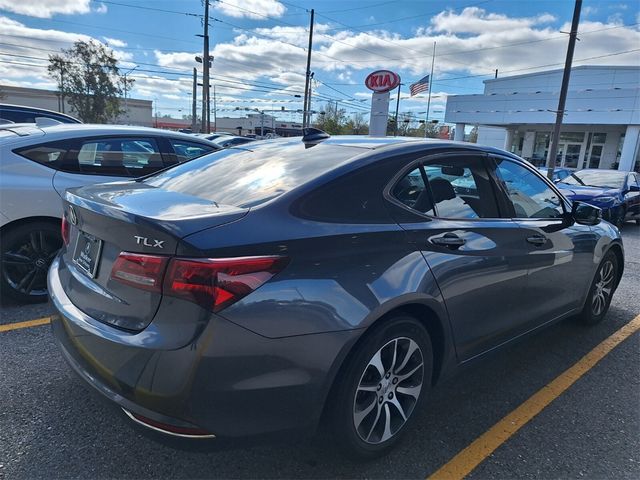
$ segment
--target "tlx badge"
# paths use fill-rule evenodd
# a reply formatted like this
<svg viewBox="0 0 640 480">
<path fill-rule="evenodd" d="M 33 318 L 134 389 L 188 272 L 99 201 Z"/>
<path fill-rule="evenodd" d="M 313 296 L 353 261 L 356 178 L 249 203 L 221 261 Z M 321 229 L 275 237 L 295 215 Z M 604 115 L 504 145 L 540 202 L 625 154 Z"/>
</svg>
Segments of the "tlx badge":
<svg viewBox="0 0 640 480">
<path fill-rule="evenodd" d="M 137 236 L 133 236 L 136 240 L 137 244 L 149 247 L 162 248 L 165 241 L 158 240 L 154 239 L 148 239 L 147 237 Z"/>
</svg>

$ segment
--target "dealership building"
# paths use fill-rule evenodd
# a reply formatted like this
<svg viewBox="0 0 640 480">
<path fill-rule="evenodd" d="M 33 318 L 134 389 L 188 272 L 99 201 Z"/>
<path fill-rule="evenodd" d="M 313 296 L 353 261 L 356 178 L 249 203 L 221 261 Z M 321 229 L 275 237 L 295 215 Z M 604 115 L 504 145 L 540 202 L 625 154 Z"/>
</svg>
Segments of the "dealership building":
<svg viewBox="0 0 640 480">
<path fill-rule="evenodd" d="M 72 116 L 76 116 L 75 112 L 66 99 L 63 106 L 59 93 L 55 91 L 3 85 L 0 85 L 1 103 L 26 106 L 61 112 Z M 148 100 L 129 98 L 127 99 L 120 99 L 120 107 L 123 111 L 119 117 L 112 122 L 118 124 L 125 124 L 143 126 L 152 126 L 152 102 Z"/>
<path fill-rule="evenodd" d="M 558 165 L 573 168 L 609 168 L 640 171 L 640 66 L 580 66 L 572 69 L 557 157 Z M 484 94 L 448 96 L 444 122 L 456 124 L 455 140 L 463 140 L 466 126 L 478 126 L 478 143 L 502 148 L 518 155 L 537 165 L 543 165 L 546 161 L 555 119 L 563 70 L 548 71 L 486 80 Z"/>
</svg>

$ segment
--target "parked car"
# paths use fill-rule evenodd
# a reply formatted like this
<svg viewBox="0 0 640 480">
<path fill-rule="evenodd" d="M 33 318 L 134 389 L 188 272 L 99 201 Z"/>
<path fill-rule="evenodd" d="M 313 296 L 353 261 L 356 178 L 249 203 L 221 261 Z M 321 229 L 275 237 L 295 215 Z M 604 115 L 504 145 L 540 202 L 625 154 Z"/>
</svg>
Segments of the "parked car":
<svg viewBox="0 0 640 480">
<path fill-rule="evenodd" d="M 341 448 L 363 458 L 379 455 L 394 445 L 409 428 L 433 387 L 463 365 L 544 326 L 576 314 L 586 325 L 602 322 L 624 269 L 623 249 L 619 231 L 600 219 L 600 209 L 580 202 L 570 204 L 549 181 L 525 161 L 499 149 L 455 142 L 399 138 L 336 137 L 313 143 L 292 138 L 253 143 L 250 149 L 226 149 L 143 179 L 67 190 L 65 198 L 64 244 L 48 275 L 50 296 L 58 313 L 51 326 L 67 361 L 84 380 L 120 406 L 136 423 L 171 435 L 190 438 L 235 437 L 278 432 L 313 432 L 319 424 L 330 425 Z M 464 179 L 464 187 L 455 187 L 453 179 Z"/>
<path fill-rule="evenodd" d="M 254 142 L 257 140 L 250 138 L 246 137 L 234 136 L 228 136 L 224 135 L 226 136 L 221 136 L 211 141 L 222 148 L 225 148 L 243 145 L 250 142 Z"/>
<path fill-rule="evenodd" d="M 77 124 L 62 124 L 40 128 L 34 124 L 7 124 L 0 127 L 0 295 L 22 302 L 46 301 L 46 271 L 62 241 L 59 226 L 62 210 L 61 196 L 66 188 L 140 176 L 220 149 L 212 143 L 189 135 L 154 129 L 133 127 Z"/>
<path fill-rule="evenodd" d="M 82 122 L 69 115 L 44 109 L 32 107 L 6 104 L 0 104 L 0 124 L 13 123 L 36 123 L 38 119 L 46 118 L 47 119 L 51 119 L 61 123 L 69 123 L 78 124 Z"/>
<path fill-rule="evenodd" d="M 218 132 L 214 133 L 195 133 L 194 135 L 204 138 L 211 141 L 215 140 L 221 137 L 235 137 L 232 134 L 224 132 Z"/>
<path fill-rule="evenodd" d="M 621 229 L 625 222 L 635 220 L 636 224 L 640 225 L 640 174 L 632 172 L 598 169 L 585 169 L 573 173 L 556 184 L 569 199 L 582 201 L 601 208 L 605 219 L 614 224 Z"/>
<path fill-rule="evenodd" d="M 559 168 L 554 168 L 553 179 L 556 183 L 571 175 L 574 170 L 567 168 L 561 167 L 557 167 Z M 548 172 L 548 167 L 538 167 L 538 171 L 539 169 L 543 175 L 547 176 Z"/>
</svg>

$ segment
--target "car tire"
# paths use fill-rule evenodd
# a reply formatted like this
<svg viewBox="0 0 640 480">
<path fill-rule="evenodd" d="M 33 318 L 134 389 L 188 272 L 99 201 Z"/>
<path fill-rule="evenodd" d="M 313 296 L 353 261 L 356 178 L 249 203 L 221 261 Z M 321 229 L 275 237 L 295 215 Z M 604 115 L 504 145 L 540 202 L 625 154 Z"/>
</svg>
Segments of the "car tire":
<svg viewBox="0 0 640 480">
<path fill-rule="evenodd" d="M 595 325 L 601 322 L 605 316 L 610 306 L 611 300 L 617 286 L 618 278 L 618 260 L 616 256 L 613 252 L 608 252 L 600 263 L 593 280 L 584 306 L 579 318 L 582 323 L 586 325 Z"/>
<path fill-rule="evenodd" d="M 615 220 L 615 225 L 620 231 L 623 227 L 625 222 L 626 214 L 626 209 L 622 206 L 618 211 L 618 213 Z"/>
<path fill-rule="evenodd" d="M 394 447 L 415 421 L 416 413 L 424 403 L 431 385 L 433 358 L 431 339 L 426 329 L 414 318 L 402 315 L 389 319 L 367 334 L 366 338 L 361 342 L 339 375 L 336 386 L 328 399 L 331 416 L 331 428 L 341 453 L 356 459 L 365 460 L 381 455 Z"/>
<path fill-rule="evenodd" d="M 48 297 L 46 281 L 47 272 L 50 265 L 62 244 L 60 229 L 52 222 L 29 222 L 3 231 L 0 240 L 0 297 L 4 303 L 9 299 L 19 303 L 37 303 L 46 301 Z"/>
</svg>

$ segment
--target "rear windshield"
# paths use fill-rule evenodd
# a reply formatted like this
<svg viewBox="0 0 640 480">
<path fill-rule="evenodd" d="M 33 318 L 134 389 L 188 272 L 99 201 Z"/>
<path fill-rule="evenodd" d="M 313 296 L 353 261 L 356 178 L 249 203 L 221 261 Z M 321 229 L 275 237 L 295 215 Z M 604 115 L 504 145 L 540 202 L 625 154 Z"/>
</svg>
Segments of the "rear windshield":
<svg viewBox="0 0 640 480">
<path fill-rule="evenodd" d="M 155 187 L 199 197 L 223 204 L 245 208 L 258 205 L 276 197 L 334 168 L 364 150 L 341 146 L 319 144 L 307 149 L 299 138 L 287 141 L 260 141 L 210 154 L 177 166 L 148 178 L 144 182 Z"/>
</svg>

